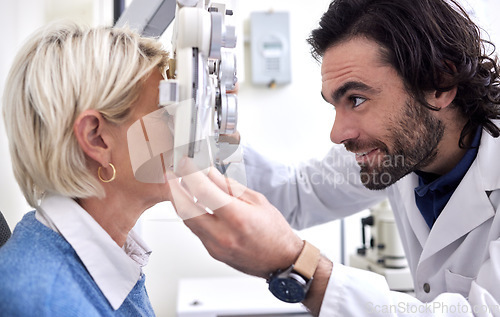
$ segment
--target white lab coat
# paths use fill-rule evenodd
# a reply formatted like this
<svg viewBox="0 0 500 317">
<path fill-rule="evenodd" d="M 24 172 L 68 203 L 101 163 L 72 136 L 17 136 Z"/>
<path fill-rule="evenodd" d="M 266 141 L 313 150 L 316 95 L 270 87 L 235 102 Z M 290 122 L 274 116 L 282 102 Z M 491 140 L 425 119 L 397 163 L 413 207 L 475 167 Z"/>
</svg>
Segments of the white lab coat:
<svg viewBox="0 0 500 317">
<path fill-rule="evenodd" d="M 392 207 L 414 281 L 416 298 L 407 294 L 390 291 L 385 279 L 374 273 L 348 267 L 335 263 L 321 309 L 322 316 L 500 316 L 500 218 L 497 214 L 500 204 L 500 139 L 495 139 L 483 130 L 478 155 L 434 225 L 431 231 L 415 205 L 414 189 L 418 184 L 418 179 L 414 172 L 383 191 L 369 191 L 360 184 L 358 168 L 351 153 L 346 152 L 342 147 L 334 146 L 328 155 L 321 161 L 311 161 L 294 168 L 266 160 L 250 148 L 244 148 L 248 186 L 261 192 L 281 211 L 294 228 L 300 229 L 342 217 L 367 208 L 387 197 Z"/>
</svg>

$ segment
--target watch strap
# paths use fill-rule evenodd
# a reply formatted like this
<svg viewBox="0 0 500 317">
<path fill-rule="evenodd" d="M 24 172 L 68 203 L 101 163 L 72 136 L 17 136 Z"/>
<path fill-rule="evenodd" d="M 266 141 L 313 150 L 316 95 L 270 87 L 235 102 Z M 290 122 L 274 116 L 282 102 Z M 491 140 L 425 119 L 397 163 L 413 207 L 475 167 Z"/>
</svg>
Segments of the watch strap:
<svg viewBox="0 0 500 317">
<path fill-rule="evenodd" d="M 294 265 L 293 269 L 305 278 L 309 280 L 313 277 L 319 262 L 320 258 L 320 250 L 313 245 L 308 242 L 304 240 L 304 245 L 302 250 Z"/>
</svg>

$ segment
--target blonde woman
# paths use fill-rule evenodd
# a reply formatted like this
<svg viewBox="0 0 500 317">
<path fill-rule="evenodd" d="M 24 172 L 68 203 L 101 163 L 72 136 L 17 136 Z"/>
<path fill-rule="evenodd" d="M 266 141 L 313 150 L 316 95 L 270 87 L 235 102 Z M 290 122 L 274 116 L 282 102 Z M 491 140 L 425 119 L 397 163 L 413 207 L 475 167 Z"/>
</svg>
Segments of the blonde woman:
<svg viewBox="0 0 500 317">
<path fill-rule="evenodd" d="M 3 111 L 15 176 L 28 202 L 36 210 L 26 214 L 16 227 L 10 240 L 0 250 L 0 314 L 7 316 L 106 316 L 114 314 L 128 316 L 149 316 L 154 315 L 145 287 L 145 278 L 141 268 L 147 263 L 150 250 L 131 229 L 144 211 L 160 201 L 172 200 L 168 184 L 143 184 L 135 179 L 132 171 L 127 141 L 127 130 L 135 121 L 158 108 L 158 85 L 163 76 L 167 62 L 167 55 L 158 42 L 144 38 L 127 29 L 89 28 L 69 24 L 47 26 L 31 37 L 18 54 L 9 73 L 3 98 Z"/>
</svg>

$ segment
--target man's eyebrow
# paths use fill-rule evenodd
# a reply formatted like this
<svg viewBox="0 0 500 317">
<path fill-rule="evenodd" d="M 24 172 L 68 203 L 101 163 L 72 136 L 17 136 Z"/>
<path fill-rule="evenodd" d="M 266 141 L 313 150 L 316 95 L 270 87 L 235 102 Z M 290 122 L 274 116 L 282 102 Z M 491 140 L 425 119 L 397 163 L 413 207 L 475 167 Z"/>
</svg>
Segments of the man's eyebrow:
<svg viewBox="0 0 500 317">
<path fill-rule="evenodd" d="M 355 81 L 350 81 L 345 83 L 340 87 L 332 93 L 332 98 L 334 103 L 337 103 L 343 96 L 347 94 L 348 91 L 353 90 L 359 90 L 367 92 L 377 92 L 379 91 L 361 82 Z"/>
</svg>

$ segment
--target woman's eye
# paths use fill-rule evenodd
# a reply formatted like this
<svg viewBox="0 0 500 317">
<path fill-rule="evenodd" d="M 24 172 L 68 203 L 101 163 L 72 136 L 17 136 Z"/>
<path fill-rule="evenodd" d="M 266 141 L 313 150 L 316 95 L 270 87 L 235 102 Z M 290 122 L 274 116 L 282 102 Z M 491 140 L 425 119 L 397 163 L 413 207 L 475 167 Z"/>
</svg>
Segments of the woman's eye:
<svg viewBox="0 0 500 317">
<path fill-rule="evenodd" d="M 366 101 L 366 99 L 361 97 L 351 97 L 351 102 L 352 100 L 353 106 L 354 108 L 359 106 Z"/>
</svg>

